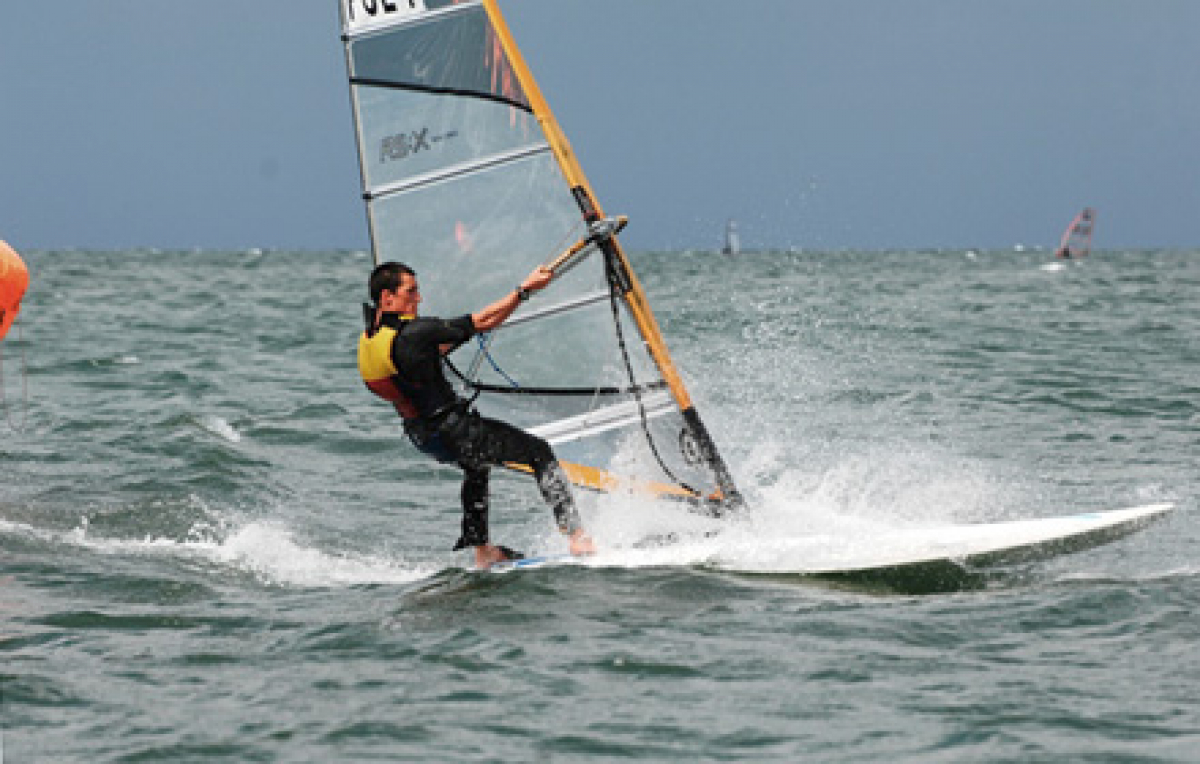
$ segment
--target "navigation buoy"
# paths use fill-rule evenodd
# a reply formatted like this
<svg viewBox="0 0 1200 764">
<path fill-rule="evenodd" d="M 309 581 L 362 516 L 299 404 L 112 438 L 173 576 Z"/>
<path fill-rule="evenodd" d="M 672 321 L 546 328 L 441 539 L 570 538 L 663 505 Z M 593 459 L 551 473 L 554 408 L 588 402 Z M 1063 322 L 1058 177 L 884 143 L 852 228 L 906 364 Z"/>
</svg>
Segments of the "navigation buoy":
<svg viewBox="0 0 1200 764">
<path fill-rule="evenodd" d="M 29 280 L 28 270 L 19 255 L 4 241 L 0 239 L 0 340 L 5 337 L 20 309 L 20 303 L 28 286 Z"/>
</svg>

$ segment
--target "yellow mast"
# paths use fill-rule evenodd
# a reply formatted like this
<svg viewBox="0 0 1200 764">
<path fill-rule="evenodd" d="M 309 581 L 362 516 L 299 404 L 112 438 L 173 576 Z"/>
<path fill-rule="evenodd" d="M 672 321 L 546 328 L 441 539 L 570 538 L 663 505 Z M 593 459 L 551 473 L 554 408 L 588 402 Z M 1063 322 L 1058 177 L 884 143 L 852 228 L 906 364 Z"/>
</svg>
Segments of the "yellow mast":
<svg viewBox="0 0 1200 764">
<path fill-rule="evenodd" d="M 720 490 L 707 498 L 725 507 L 740 508 L 743 502 L 729 472 L 698 415 L 667 348 L 661 331 L 633 269 L 614 235 L 603 243 L 603 248 L 619 265 L 625 300 L 648 348 L 684 418 L 691 429 L 706 460 L 714 471 Z M 603 219 L 604 215 L 566 137 L 553 115 L 499 10 L 497 0 L 483 0 L 483 4 L 505 54 L 516 75 L 557 160 L 588 221 Z"/>
<path fill-rule="evenodd" d="M 496 0 L 484 0 L 484 5 L 506 55 L 516 74 L 568 182 L 572 188 L 584 190 L 598 217 L 603 217 L 603 213 L 567 139 L 560 128 L 520 52 L 498 8 Z M 610 241 L 631 287 L 625 296 L 633 316 L 668 387 L 681 410 L 692 409 L 692 402 L 666 346 L 665 341 L 640 284 L 615 236 Z"/>
</svg>

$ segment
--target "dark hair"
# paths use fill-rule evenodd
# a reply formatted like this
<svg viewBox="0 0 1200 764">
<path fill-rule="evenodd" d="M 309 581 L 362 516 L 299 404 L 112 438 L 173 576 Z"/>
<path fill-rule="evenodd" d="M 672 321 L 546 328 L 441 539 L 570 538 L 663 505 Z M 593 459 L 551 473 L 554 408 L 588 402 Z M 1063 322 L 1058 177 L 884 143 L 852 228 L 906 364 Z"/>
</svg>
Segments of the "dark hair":
<svg viewBox="0 0 1200 764">
<path fill-rule="evenodd" d="M 399 287 L 402 275 L 406 274 L 415 277 L 415 271 L 403 263 L 393 261 L 382 263 L 374 268 L 369 278 L 368 285 L 369 297 L 374 304 L 378 304 L 384 290 L 394 291 Z"/>
</svg>

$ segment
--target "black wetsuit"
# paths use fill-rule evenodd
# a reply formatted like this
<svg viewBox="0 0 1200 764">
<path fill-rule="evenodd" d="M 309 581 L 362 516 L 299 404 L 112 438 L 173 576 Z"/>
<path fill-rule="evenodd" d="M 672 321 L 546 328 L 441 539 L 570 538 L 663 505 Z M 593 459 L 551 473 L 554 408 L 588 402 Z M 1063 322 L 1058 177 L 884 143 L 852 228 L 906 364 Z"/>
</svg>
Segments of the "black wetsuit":
<svg viewBox="0 0 1200 764">
<path fill-rule="evenodd" d="M 462 344 L 477 333 L 469 315 L 447 320 L 424 317 L 405 319 L 395 314 L 385 314 L 382 324 L 397 330 L 390 353 L 400 388 L 412 402 L 419 416 L 404 418 L 405 433 L 420 450 L 443 462 L 456 464 L 465 472 L 461 495 L 463 514 L 461 535 L 453 549 L 477 546 L 489 542 L 488 516 L 490 467 L 513 462 L 531 467 L 544 500 L 551 506 L 558 527 L 569 534 L 581 526 L 569 484 L 547 441 L 502 421 L 480 416 L 467 401 L 459 398 L 445 376 L 440 346 Z"/>
</svg>

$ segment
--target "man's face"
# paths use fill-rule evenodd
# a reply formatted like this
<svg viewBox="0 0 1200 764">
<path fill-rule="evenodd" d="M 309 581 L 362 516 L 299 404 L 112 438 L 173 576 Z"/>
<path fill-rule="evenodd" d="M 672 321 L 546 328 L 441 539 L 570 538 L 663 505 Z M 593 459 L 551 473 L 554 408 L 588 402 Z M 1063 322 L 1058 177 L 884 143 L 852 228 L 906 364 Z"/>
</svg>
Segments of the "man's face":
<svg viewBox="0 0 1200 764">
<path fill-rule="evenodd" d="M 384 303 L 381 307 L 387 312 L 395 312 L 404 315 L 416 315 L 421 298 L 416 278 L 410 274 L 402 273 L 400 279 L 400 283 L 394 292 L 383 290 Z"/>
</svg>

